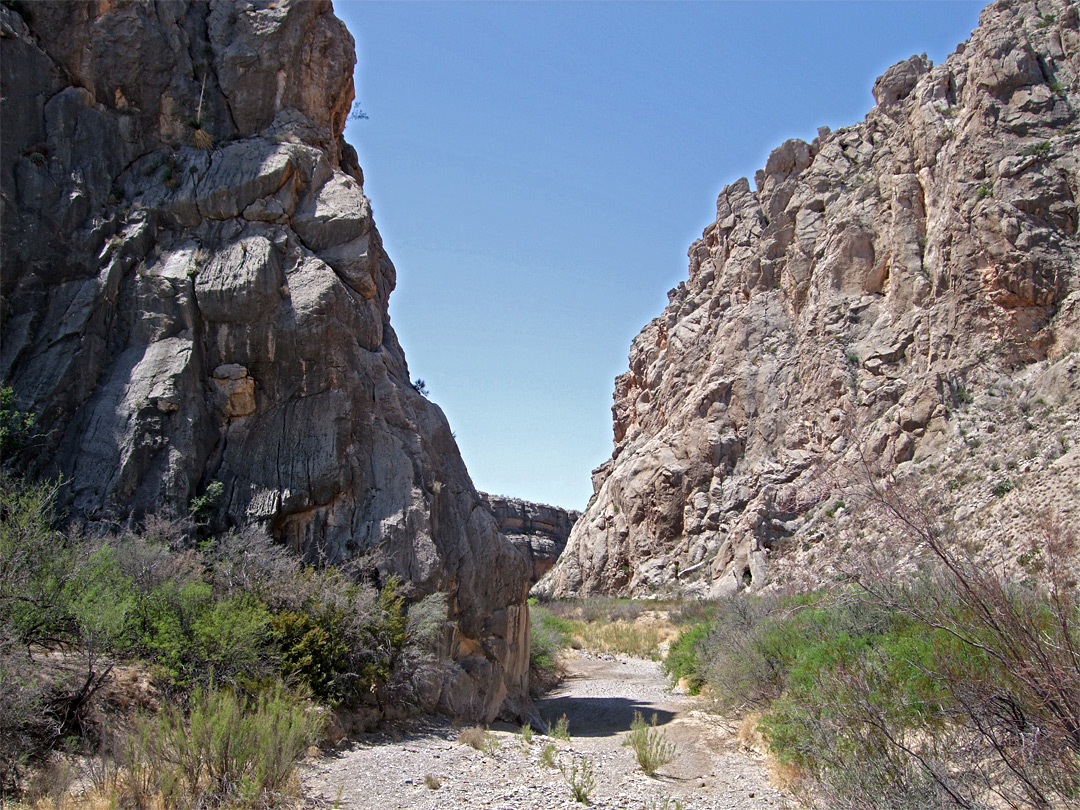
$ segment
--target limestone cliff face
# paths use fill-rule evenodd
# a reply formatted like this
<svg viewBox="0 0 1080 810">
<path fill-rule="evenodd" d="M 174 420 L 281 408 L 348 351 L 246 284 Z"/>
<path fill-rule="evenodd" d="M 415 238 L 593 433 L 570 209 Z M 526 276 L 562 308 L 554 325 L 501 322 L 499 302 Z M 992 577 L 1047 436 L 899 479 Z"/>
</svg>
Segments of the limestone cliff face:
<svg viewBox="0 0 1080 810">
<path fill-rule="evenodd" d="M 874 542 L 875 526 L 849 527 L 837 500 L 850 473 L 867 467 L 915 480 L 920 491 L 936 490 L 967 533 L 986 541 L 1024 539 L 1038 510 L 1050 504 L 1075 522 L 1080 478 L 1077 418 L 1080 394 L 1077 208 L 1080 159 L 1080 34 L 1075 2 L 997 2 L 984 9 L 978 30 L 940 66 L 916 56 L 889 69 L 874 85 L 876 105 L 861 123 L 832 133 L 823 129 L 813 143 L 789 140 L 774 151 L 752 185 L 744 178 L 721 191 L 715 221 L 690 248 L 689 280 L 670 293 L 668 307 L 632 343 L 629 371 L 615 380 L 614 456 L 594 473 L 595 497 L 575 527 L 564 555 L 538 589 L 543 593 L 598 592 L 642 593 L 659 587 L 714 594 L 796 575 L 778 560 L 809 565 L 845 540 Z"/>
<path fill-rule="evenodd" d="M 500 529 L 508 539 L 523 551 L 532 562 L 531 582 L 535 583 L 553 566 L 565 547 L 574 524 L 581 515 L 578 511 L 480 492 L 480 496 L 495 516 Z"/>
<path fill-rule="evenodd" d="M 400 575 L 412 596 L 448 591 L 455 631 L 446 651 L 456 662 L 442 689 L 443 710 L 488 720 L 526 698 L 529 561 L 500 535 L 495 519 L 481 506 L 441 410 L 415 391 L 386 310 L 396 276 L 374 223 L 354 150 L 341 137 L 353 98 L 354 43 L 328 2 L 120 2 L 37 2 L 0 10 L 3 98 L 0 162 L 3 214 L 2 340 L 0 377 L 15 390 L 18 408 L 37 414 L 37 433 L 23 450 L 22 465 L 34 473 L 65 477 L 70 512 L 94 521 L 137 521 L 152 510 L 180 513 L 215 480 L 224 487 L 212 518 L 215 529 L 256 521 L 303 555 L 332 562 L 363 555 L 382 576 Z"/>
</svg>

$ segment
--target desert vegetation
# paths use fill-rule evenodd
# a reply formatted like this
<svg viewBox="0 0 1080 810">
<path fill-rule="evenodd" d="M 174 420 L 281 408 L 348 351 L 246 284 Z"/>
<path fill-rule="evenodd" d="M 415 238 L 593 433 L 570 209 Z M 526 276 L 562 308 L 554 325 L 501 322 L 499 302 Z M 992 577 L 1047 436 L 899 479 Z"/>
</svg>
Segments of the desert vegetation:
<svg viewBox="0 0 1080 810">
<path fill-rule="evenodd" d="M 646 775 L 653 776 L 658 768 L 674 761 L 677 755 L 676 746 L 667 739 L 663 731 L 657 728 L 657 714 L 653 714 L 650 725 L 639 712 L 635 711 L 631 727 L 624 740 L 623 745 L 633 750 L 638 764 Z"/>
<path fill-rule="evenodd" d="M 531 662 L 534 672 L 540 672 L 541 680 L 545 673 L 557 672 L 557 654 L 567 647 L 660 660 L 662 643 L 678 635 L 677 628 L 668 617 L 673 606 L 677 608 L 679 603 L 594 596 L 578 599 L 564 599 L 541 603 L 535 599 L 530 599 L 532 630 Z"/>
<path fill-rule="evenodd" d="M 203 540 L 191 521 L 148 520 L 143 530 L 96 534 L 57 528 L 56 485 L 27 483 L 6 475 L 0 481 L 0 764 L 0 797 L 34 803 L 47 791 L 38 783 L 51 772 L 65 771 L 86 795 L 127 806 L 275 806 L 297 798 L 293 765 L 319 737 L 331 710 L 377 712 L 384 704 L 409 705 L 438 665 L 432 650 L 446 619 L 446 599 L 439 594 L 407 606 L 394 579 L 375 587 L 362 581 L 357 570 L 309 566 L 253 528 Z"/>
<path fill-rule="evenodd" d="M 713 615 L 683 632 L 665 663 L 670 674 L 708 692 L 725 713 L 760 713 L 754 724 L 779 764 L 811 778 L 816 801 L 831 808 L 1047 808 L 1076 806 L 1080 786 L 1080 616 L 1075 573 L 1067 564 L 1077 543 L 1074 530 L 1047 517 L 1042 537 L 1027 553 L 1027 570 L 1039 575 L 1019 578 L 970 550 L 932 507 L 917 507 L 900 492 L 871 491 L 872 511 L 894 531 L 895 545 L 853 562 L 837 587 L 810 594 L 736 595 L 714 606 Z"/>
</svg>

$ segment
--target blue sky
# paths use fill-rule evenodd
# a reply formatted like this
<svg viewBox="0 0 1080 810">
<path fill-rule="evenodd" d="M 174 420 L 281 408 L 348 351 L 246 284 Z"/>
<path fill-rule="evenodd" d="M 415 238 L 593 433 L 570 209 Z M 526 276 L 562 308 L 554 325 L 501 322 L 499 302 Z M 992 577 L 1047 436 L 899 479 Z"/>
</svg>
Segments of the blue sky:
<svg viewBox="0 0 1080 810">
<path fill-rule="evenodd" d="M 358 151 L 377 224 L 399 275 L 389 308 L 414 378 L 422 378 L 449 419 L 475 484 L 483 490 L 581 509 L 591 494 L 590 470 L 610 457 L 613 379 L 626 369 L 630 342 L 642 327 L 664 309 L 667 291 L 687 277 L 686 249 L 715 216 L 715 199 L 723 186 L 762 167 L 770 151 L 788 137 L 812 140 L 821 124 L 836 128 L 858 122 L 872 106 L 872 82 L 891 64 L 923 51 L 939 64 L 976 26 L 982 3 L 956 2 L 352 2 L 337 0 L 335 9 L 357 39 L 356 95 L 370 119 L 350 123 L 345 134 Z"/>
</svg>

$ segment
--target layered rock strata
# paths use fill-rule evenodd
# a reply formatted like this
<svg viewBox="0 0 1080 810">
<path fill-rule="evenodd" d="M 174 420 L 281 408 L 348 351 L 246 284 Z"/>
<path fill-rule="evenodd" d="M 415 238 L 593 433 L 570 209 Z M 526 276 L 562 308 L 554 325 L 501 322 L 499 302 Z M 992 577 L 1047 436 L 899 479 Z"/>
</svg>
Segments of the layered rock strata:
<svg viewBox="0 0 1080 810">
<path fill-rule="evenodd" d="M 811 144 L 792 139 L 774 150 L 752 184 L 743 178 L 720 192 L 714 221 L 690 248 L 689 279 L 669 294 L 669 306 L 632 343 L 629 371 L 615 380 L 613 457 L 593 473 L 595 493 L 554 570 L 537 586 L 540 593 L 643 593 L 664 588 L 713 595 L 788 579 L 855 544 L 883 541 L 882 527 L 852 521 L 846 486 L 863 474 L 908 478 L 921 499 L 932 497 L 972 540 L 997 543 L 1007 558 L 1021 554 L 1046 506 L 1076 525 L 1080 471 L 1077 448 L 1080 393 L 1077 209 L 1080 161 L 1080 31 L 1074 2 L 994 2 L 983 11 L 978 29 L 941 66 L 917 56 L 888 69 L 873 86 L 876 105 L 861 123 L 833 132 L 823 129 Z"/>
<path fill-rule="evenodd" d="M 553 566 L 565 547 L 574 524 L 581 515 L 578 511 L 480 492 L 480 496 L 495 516 L 500 529 L 509 540 L 527 554 L 532 563 L 531 581 L 535 583 Z"/>
<path fill-rule="evenodd" d="M 502 536 L 470 481 L 442 411 L 414 390 L 386 308 L 396 275 L 376 229 L 355 152 L 341 137 L 353 99 L 354 42 L 327 2 L 38 2 L 0 8 L 3 125 L 0 153 L 3 216 L 2 341 L 0 376 L 15 392 L 17 408 L 36 414 L 36 431 L 19 459 L 30 473 L 64 478 L 67 510 L 89 521 L 135 523 L 151 512 L 181 514 L 216 481 L 222 492 L 210 515 L 213 529 L 257 522 L 305 557 L 333 562 L 362 556 L 379 577 L 399 576 L 409 597 L 448 592 L 453 630 L 443 650 L 453 661 L 439 694 L 443 711 L 488 721 L 517 709 L 527 696 L 529 560 Z"/>
</svg>

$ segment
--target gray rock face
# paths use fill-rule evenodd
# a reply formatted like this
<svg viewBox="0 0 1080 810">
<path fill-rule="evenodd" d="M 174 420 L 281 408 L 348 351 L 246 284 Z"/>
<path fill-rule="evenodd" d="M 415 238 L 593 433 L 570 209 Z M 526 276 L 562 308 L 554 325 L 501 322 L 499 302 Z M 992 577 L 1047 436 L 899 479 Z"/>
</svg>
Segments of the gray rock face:
<svg viewBox="0 0 1080 810">
<path fill-rule="evenodd" d="M 4 257 L 0 375 L 16 392 L 18 408 L 35 412 L 39 429 L 20 459 L 29 472 L 64 477 L 71 513 L 95 521 L 137 521 L 152 510 L 179 513 L 214 480 L 225 486 L 212 521 L 215 528 L 257 521 L 300 554 L 333 562 L 362 555 L 381 576 L 401 576 L 411 597 L 448 591 L 455 630 L 445 650 L 456 663 L 441 690 L 444 711 L 488 721 L 515 710 L 527 696 L 529 559 L 501 536 L 492 513 L 482 508 L 441 410 L 415 391 L 386 310 L 396 276 L 374 223 L 355 154 L 341 137 L 352 99 L 353 40 L 328 3 L 176 2 L 29 3 L 27 17 L 0 6 L 3 129 L 0 141 Z"/>
<path fill-rule="evenodd" d="M 574 524 L 580 516 L 581 512 L 480 492 L 480 497 L 495 516 L 501 532 L 516 546 L 527 554 L 532 563 L 531 582 L 535 583 L 553 566 L 565 547 Z"/>
<path fill-rule="evenodd" d="M 644 593 L 662 588 L 711 595 L 768 582 L 785 584 L 854 543 L 872 545 L 883 538 L 882 527 L 855 521 L 839 503 L 848 483 L 867 471 L 913 479 L 919 492 L 936 494 L 973 540 L 998 543 L 1014 559 L 1035 534 L 1034 518 L 1050 505 L 1075 526 L 1080 490 L 1077 450 L 1080 379 L 1077 375 L 1080 251 L 1077 233 L 1080 79 L 1080 33 L 1075 3 L 996 2 L 987 7 L 972 38 L 938 67 L 917 56 L 891 68 L 873 85 L 877 105 L 862 122 L 807 142 L 790 141 L 775 149 L 753 186 L 744 178 L 720 192 L 716 220 L 690 248 L 689 280 L 669 294 L 670 305 L 633 341 L 629 371 L 615 380 L 613 458 L 594 472 L 595 498 L 575 526 L 563 557 L 535 590 L 544 593 Z"/>
</svg>

